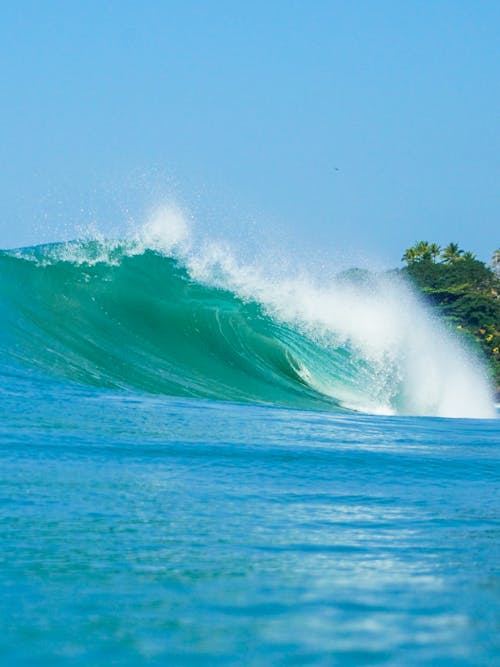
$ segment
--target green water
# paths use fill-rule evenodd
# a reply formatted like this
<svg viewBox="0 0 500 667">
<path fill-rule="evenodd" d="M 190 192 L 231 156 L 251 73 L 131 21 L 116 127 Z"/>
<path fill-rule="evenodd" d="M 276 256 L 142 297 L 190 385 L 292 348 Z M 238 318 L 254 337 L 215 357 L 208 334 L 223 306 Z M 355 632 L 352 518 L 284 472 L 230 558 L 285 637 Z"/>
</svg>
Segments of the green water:
<svg viewBox="0 0 500 667">
<path fill-rule="evenodd" d="M 331 286 L 326 290 L 276 282 L 256 288 L 253 276 L 201 275 L 192 261 L 129 245 L 92 242 L 54 245 L 0 254 L 0 664 L 9 666 L 99 665 L 315 665 L 494 665 L 499 662 L 499 428 L 479 363 L 458 347 L 401 286 Z M 361 414 L 383 409 L 400 415 Z"/>
</svg>

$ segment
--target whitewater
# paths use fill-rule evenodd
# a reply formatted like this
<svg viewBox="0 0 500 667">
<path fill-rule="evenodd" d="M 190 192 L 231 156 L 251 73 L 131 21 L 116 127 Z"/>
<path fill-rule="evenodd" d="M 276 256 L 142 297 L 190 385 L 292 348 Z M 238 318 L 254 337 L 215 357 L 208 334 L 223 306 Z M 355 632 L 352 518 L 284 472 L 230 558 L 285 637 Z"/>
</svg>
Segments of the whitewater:
<svg viewBox="0 0 500 667">
<path fill-rule="evenodd" d="M 432 415 L 446 417 L 495 417 L 492 393 L 483 364 L 431 316 L 408 287 L 395 277 L 350 273 L 319 283 L 304 273 L 287 277 L 273 275 L 272 268 L 238 262 L 233 250 L 218 240 L 195 244 L 186 221 L 178 209 L 160 209 L 129 240 L 115 241 L 100 239 L 54 244 L 0 254 L 0 269 L 3 317 L 2 352 L 17 362 L 72 380 L 98 386 L 140 389 L 175 396 L 191 396 L 298 407 L 336 407 L 381 414 Z"/>
<path fill-rule="evenodd" d="M 132 232 L 111 238 L 93 232 L 75 240 L 0 251 L 0 636 L 0 660 L 7 665 L 447 665 L 493 665 L 499 660 L 499 428 L 488 373 L 476 350 L 426 307 L 412 289 L 393 272 L 315 270 L 309 265 L 282 261 L 278 251 L 252 260 L 237 245 L 197 231 L 176 206 L 163 206 Z"/>
</svg>

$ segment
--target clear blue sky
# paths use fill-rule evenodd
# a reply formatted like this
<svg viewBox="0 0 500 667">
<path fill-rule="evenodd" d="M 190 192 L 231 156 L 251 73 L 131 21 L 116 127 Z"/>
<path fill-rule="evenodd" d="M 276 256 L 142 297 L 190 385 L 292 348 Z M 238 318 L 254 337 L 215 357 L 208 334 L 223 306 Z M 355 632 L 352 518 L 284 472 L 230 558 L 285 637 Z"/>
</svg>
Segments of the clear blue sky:
<svg viewBox="0 0 500 667">
<path fill-rule="evenodd" d="M 0 247 L 22 245 L 73 235 L 78 226 L 94 219 L 105 232 L 126 216 L 138 216 L 165 193 L 173 193 L 204 222 L 222 220 L 236 232 L 251 220 L 256 231 L 275 226 L 287 246 L 335 251 L 358 248 L 388 264 L 397 264 L 405 247 L 422 238 L 444 243 L 453 240 L 487 260 L 500 242 L 500 2 L 451 0 L 421 1 L 293 2 L 86 1 L 3 3 L 0 30 Z"/>
</svg>

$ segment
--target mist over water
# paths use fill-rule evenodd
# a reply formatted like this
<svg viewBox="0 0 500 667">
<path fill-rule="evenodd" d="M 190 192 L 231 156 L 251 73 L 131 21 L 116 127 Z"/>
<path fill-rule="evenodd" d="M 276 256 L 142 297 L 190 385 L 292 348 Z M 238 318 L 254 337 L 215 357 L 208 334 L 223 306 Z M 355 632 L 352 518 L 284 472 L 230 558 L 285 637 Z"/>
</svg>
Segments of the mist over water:
<svg viewBox="0 0 500 667">
<path fill-rule="evenodd" d="M 241 260 L 236 246 L 206 235 L 197 236 L 180 208 L 161 207 L 126 239 L 109 240 L 94 233 L 89 239 L 1 253 L 0 257 L 4 318 L 9 324 L 2 336 L 3 353 L 27 366 L 78 382 L 188 396 L 299 407 L 323 407 L 383 414 L 431 415 L 445 417 L 495 417 L 492 395 L 483 364 L 425 308 L 410 288 L 392 274 L 348 272 L 322 279 L 302 265 L 293 266 L 268 252 L 266 259 Z"/>
</svg>

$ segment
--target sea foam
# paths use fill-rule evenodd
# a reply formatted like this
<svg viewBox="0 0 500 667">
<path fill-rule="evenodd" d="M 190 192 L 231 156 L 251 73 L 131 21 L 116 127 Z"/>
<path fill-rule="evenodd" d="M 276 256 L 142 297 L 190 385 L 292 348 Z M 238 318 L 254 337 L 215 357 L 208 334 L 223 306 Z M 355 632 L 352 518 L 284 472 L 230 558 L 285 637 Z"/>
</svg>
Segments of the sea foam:
<svg viewBox="0 0 500 667">
<path fill-rule="evenodd" d="M 230 400 L 274 402 L 300 407 L 328 404 L 370 413 L 492 419 L 496 415 L 487 373 L 478 355 L 430 311 L 408 284 L 393 272 L 316 273 L 268 251 L 265 259 L 243 260 L 236 245 L 192 232 L 192 221 L 178 206 L 161 206 L 125 239 L 110 240 L 93 232 L 83 240 L 24 249 L 7 254 L 20 260 L 18 274 L 10 264 L 4 268 L 12 273 L 10 284 L 4 275 L 4 289 L 26 286 L 22 296 L 24 316 L 34 310 L 20 334 L 38 327 L 48 313 L 54 316 L 40 328 L 40 349 L 32 349 L 37 337 L 26 336 L 24 357 L 32 363 L 78 381 L 103 382 L 105 386 L 132 387 Z M 19 313 L 10 313 L 14 328 L 19 331 Z M 7 293 L 5 302 L 14 303 L 18 297 Z M 42 272 L 22 266 L 35 263 Z M 123 350 L 114 345 L 122 336 Z M 187 291 L 186 278 L 193 282 Z"/>
<path fill-rule="evenodd" d="M 495 414 L 492 391 L 483 362 L 425 306 L 408 283 L 393 274 L 365 274 L 365 279 L 361 281 L 332 278 L 323 282 L 302 267 L 292 276 L 276 276 L 275 267 L 282 265 L 278 260 L 272 266 L 238 261 L 236 248 L 225 242 L 211 240 L 196 244 L 191 233 L 188 219 L 179 208 L 163 207 L 155 212 L 138 234 L 142 247 L 150 247 L 167 254 L 176 254 L 185 265 L 194 279 L 232 291 L 244 299 L 260 302 L 272 317 L 297 327 L 300 331 L 325 348 L 348 347 L 357 358 L 368 365 L 370 372 L 364 374 L 364 386 L 349 386 L 314 370 L 302 367 L 302 372 L 316 389 L 341 401 L 346 407 L 379 414 L 401 414 L 464 418 L 493 418 Z"/>
</svg>

